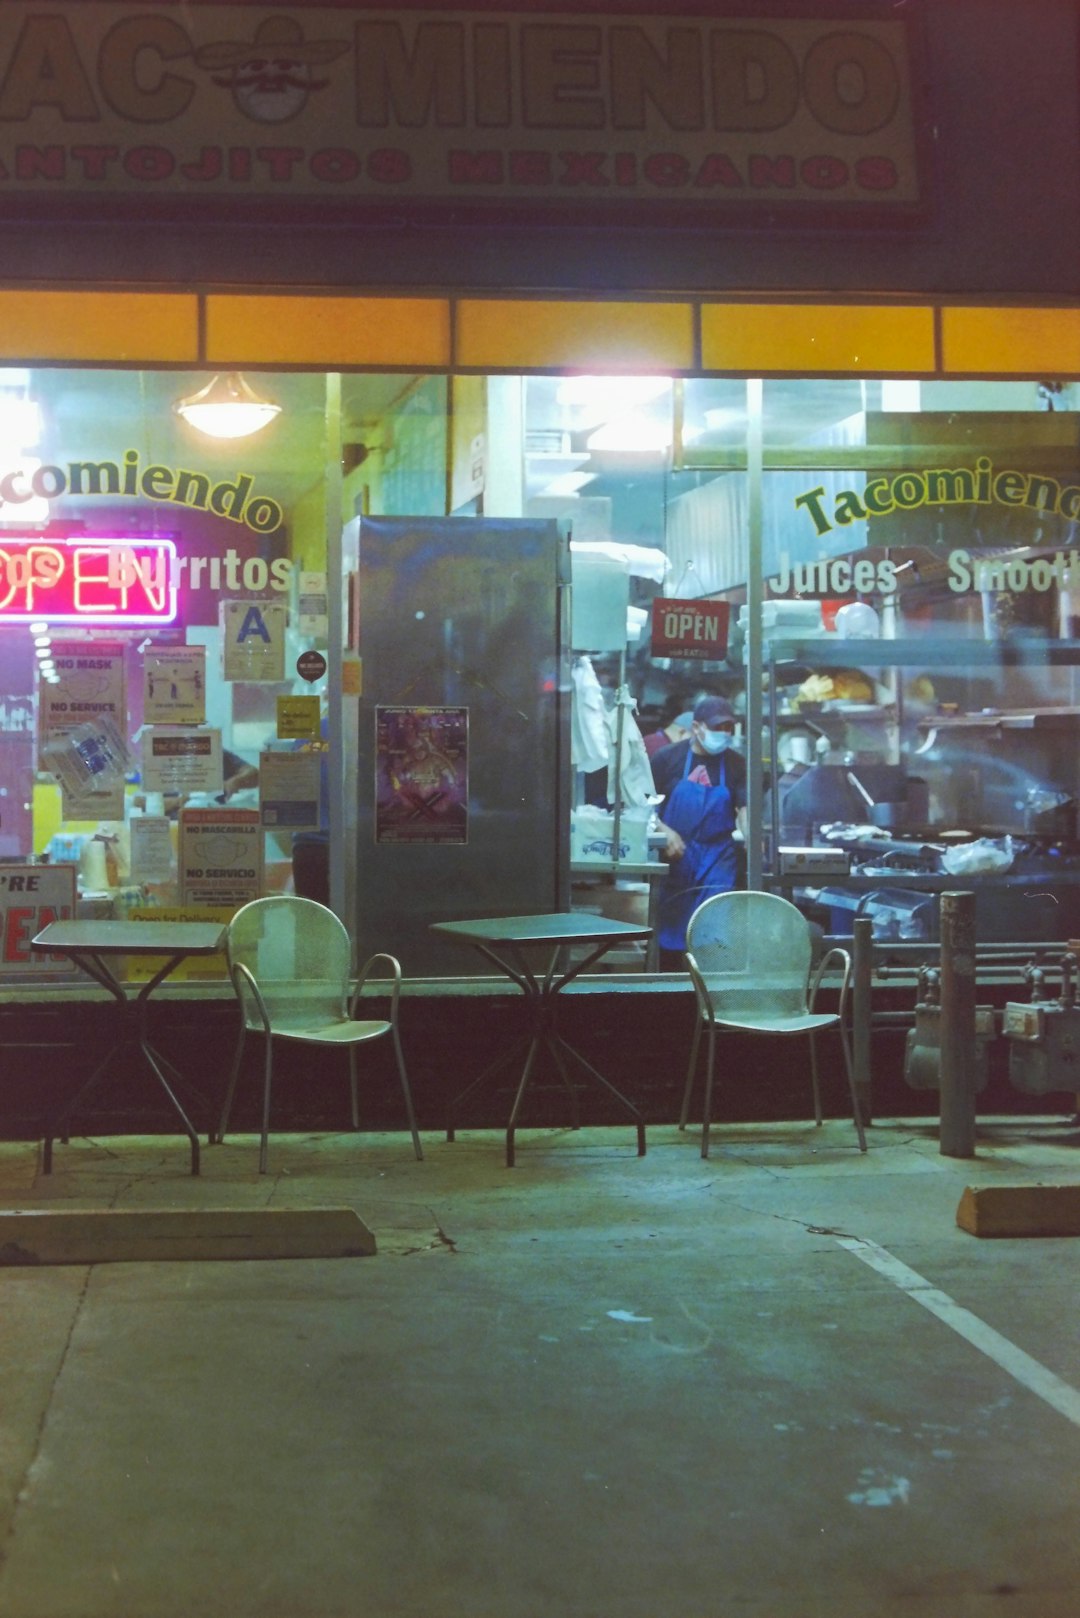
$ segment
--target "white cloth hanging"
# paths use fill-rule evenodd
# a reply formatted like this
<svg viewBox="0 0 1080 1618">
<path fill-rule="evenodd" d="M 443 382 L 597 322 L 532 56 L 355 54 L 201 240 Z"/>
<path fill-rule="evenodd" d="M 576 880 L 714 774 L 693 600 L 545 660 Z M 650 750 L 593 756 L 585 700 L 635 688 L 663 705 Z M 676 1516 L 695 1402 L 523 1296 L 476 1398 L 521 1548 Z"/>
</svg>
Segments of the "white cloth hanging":
<svg viewBox="0 0 1080 1618">
<path fill-rule="evenodd" d="M 614 707 L 605 715 L 610 751 L 608 762 L 608 801 L 614 803 L 619 794 L 625 808 L 645 807 L 658 801 L 650 764 L 636 717 L 636 702 L 625 684 L 618 688 Z M 618 750 L 618 728 L 620 711 L 622 716 L 621 756 Z"/>
<path fill-rule="evenodd" d="M 571 758 L 574 768 L 587 772 L 595 771 L 609 764 L 611 747 L 606 708 L 602 689 L 589 656 L 579 656 L 572 666 L 573 696 L 571 715 Z"/>
</svg>

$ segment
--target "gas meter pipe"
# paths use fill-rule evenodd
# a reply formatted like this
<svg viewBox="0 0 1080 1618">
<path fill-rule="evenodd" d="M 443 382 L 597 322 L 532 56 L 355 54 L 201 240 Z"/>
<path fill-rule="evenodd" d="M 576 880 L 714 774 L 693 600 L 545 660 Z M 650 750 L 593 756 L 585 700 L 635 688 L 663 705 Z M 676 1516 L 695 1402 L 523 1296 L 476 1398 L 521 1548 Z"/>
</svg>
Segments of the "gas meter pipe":
<svg viewBox="0 0 1080 1618">
<path fill-rule="evenodd" d="M 975 895 L 971 892 L 944 892 L 940 899 L 940 1154 L 966 1159 L 975 1156 L 976 1086 L 975 1082 L 976 994 Z"/>
</svg>

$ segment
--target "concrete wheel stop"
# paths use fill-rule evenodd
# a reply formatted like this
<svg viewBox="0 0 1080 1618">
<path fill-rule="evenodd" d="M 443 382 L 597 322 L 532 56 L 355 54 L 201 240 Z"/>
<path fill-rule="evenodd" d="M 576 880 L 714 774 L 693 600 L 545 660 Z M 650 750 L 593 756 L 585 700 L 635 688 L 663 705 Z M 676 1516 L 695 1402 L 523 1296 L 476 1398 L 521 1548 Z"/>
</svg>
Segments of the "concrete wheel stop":
<svg viewBox="0 0 1080 1618">
<path fill-rule="evenodd" d="M 0 1212 L 0 1266 L 76 1265 L 116 1262 L 362 1257 L 376 1254 L 375 1236 L 353 1209 L 342 1207 L 303 1208 L 127 1210 L 33 1210 Z"/>
<path fill-rule="evenodd" d="M 966 1187 L 957 1209 L 957 1223 L 960 1228 L 977 1237 L 1080 1236 L 1080 1185 L 1041 1185 Z"/>
</svg>

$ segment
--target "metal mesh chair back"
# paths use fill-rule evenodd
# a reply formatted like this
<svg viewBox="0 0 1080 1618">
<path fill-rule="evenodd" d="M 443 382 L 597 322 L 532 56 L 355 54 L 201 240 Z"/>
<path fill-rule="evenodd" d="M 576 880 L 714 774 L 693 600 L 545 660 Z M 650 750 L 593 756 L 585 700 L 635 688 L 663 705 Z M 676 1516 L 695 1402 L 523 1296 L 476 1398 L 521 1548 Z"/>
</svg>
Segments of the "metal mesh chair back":
<svg viewBox="0 0 1080 1618">
<path fill-rule="evenodd" d="M 275 896 L 253 901 L 240 909 L 230 923 L 227 936 L 227 957 L 231 968 L 240 962 L 250 970 L 263 997 L 273 1028 L 282 1030 L 326 1023 L 346 1016 L 352 950 L 347 930 L 334 913 L 313 900 L 290 896 Z M 250 991 L 244 993 L 242 976 L 237 984 L 248 1028 L 263 1026 Z"/>
<path fill-rule="evenodd" d="M 686 943 L 702 974 L 718 1015 L 756 1019 L 797 1016 L 806 1011 L 813 938 L 804 915 L 785 899 L 768 893 L 740 891 L 718 895 L 704 902 L 691 916 Z"/>
</svg>

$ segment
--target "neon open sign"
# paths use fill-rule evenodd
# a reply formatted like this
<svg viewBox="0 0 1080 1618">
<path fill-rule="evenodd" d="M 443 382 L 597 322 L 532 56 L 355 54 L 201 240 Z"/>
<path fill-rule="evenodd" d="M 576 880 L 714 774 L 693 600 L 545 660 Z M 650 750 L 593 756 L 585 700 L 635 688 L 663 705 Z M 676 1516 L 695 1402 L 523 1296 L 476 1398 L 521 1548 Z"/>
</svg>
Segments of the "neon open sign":
<svg viewBox="0 0 1080 1618">
<path fill-rule="evenodd" d="M 35 537 L 8 538 L 0 534 L 0 623 L 20 623 L 45 618 L 50 624 L 99 623 L 135 625 L 172 622 L 177 615 L 176 547 L 168 540 L 123 540 L 98 537 L 58 540 Z"/>
</svg>

